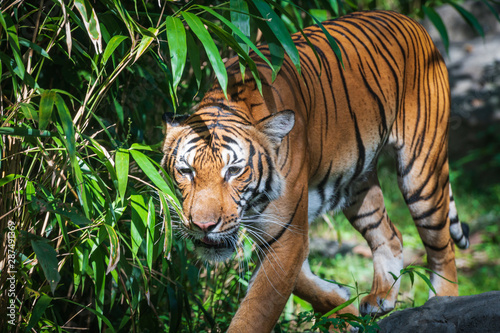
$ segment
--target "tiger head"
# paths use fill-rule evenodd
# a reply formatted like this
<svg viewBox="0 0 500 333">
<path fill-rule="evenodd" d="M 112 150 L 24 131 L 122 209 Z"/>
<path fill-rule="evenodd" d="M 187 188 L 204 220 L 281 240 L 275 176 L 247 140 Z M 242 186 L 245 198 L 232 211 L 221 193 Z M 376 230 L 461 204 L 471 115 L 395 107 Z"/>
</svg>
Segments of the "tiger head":
<svg viewBox="0 0 500 333">
<path fill-rule="evenodd" d="M 200 257 L 211 262 L 223 261 L 230 257 L 237 247 L 241 226 L 249 223 L 259 224 L 259 216 L 271 201 L 281 196 L 284 185 L 284 179 L 280 172 L 277 164 L 278 150 L 282 140 L 293 128 L 295 120 L 293 111 L 284 111 L 276 113 L 254 123 L 246 115 L 227 108 L 209 107 L 201 110 L 180 122 L 165 116 L 165 135 L 162 165 L 180 190 L 183 204 L 183 216 L 180 228 L 182 234 L 192 239 Z"/>
</svg>

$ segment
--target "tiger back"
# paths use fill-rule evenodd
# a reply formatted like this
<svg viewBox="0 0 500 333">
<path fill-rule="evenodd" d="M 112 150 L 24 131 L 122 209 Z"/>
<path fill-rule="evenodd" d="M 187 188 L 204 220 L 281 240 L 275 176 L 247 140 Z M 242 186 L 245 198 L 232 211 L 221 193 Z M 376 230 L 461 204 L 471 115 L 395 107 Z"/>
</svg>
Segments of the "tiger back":
<svg viewBox="0 0 500 333">
<path fill-rule="evenodd" d="M 376 163 L 382 149 L 392 150 L 396 157 L 398 183 L 426 250 L 433 285 L 438 295 L 458 295 L 458 286 L 441 278 L 437 274 L 451 281 L 457 281 L 453 243 L 463 248 L 468 247 L 468 239 L 458 218 L 450 187 L 447 152 L 450 99 L 447 70 L 441 56 L 422 26 L 403 15 L 384 11 L 374 11 L 353 14 L 322 23 L 340 46 L 344 67 L 337 58 L 324 34 L 316 25 L 303 30 L 314 50 L 300 33 L 291 36 L 300 53 L 301 75 L 287 57 L 274 82 L 270 67 L 254 55 L 263 85 L 262 96 L 250 74 L 242 81 L 237 58 L 227 62 L 229 79 L 227 100 L 217 82 L 205 96 L 194 114 L 181 122 L 166 119 L 163 165 L 179 187 L 183 200 L 184 221 L 179 227 L 183 235 L 192 238 L 200 256 L 207 261 L 226 261 L 240 244 L 240 237 L 250 237 L 256 245 L 260 262 L 251 279 L 248 291 L 231 323 L 230 332 L 270 332 L 292 292 L 312 304 L 315 310 L 324 313 L 349 299 L 349 291 L 340 285 L 322 280 L 311 272 L 308 262 L 308 222 L 327 210 L 342 211 L 356 230 L 366 239 L 373 253 L 374 274 L 371 293 L 363 298 L 359 311 L 363 314 L 383 314 L 394 308 L 399 288 L 391 273 L 397 276 L 403 267 L 402 236 L 390 219 L 384 205 L 382 192 L 377 178 Z M 359 313 L 352 305 L 341 311 Z M 269 57 L 268 47 L 262 46 L 261 51 Z"/>
</svg>

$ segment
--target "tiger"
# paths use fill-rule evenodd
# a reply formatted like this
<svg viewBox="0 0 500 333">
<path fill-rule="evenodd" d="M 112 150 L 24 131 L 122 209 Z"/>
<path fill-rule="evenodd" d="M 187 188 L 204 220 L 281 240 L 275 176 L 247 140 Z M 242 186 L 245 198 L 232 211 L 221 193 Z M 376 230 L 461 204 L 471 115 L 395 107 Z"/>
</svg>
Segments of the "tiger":
<svg viewBox="0 0 500 333">
<path fill-rule="evenodd" d="M 450 111 L 450 93 L 447 68 L 438 50 L 423 27 L 413 19 L 391 11 L 369 11 L 354 13 L 321 23 L 340 47 L 342 64 L 321 28 L 317 24 L 291 36 L 299 52 L 301 69 L 300 73 L 287 55 L 274 81 L 272 68 L 252 52 L 262 83 L 262 94 L 249 71 L 243 80 L 237 57 L 227 60 L 226 67 L 228 75 L 227 98 L 218 82 L 204 95 L 195 112 L 184 117 L 165 116 L 162 166 L 174 181 L 182 198 L 182 221 L 178 227 L 184 236 L 192 239 L 199 257 L 208 262 L 226 261 L 240 245 L 239 238 L 249 237 L 260 250 L 259 262 L 250 280 L 248 289 L 231 321 L 228 332 L 271 332 L 292 293 L 312 304 L 314 311 L 325 313 L 350 299 L 349 289 L 331 280 L 323 280 L 312 272 L 308 261 L 309 245 L 308 229 L 310 221 L 327 211 L 343 212 L 351 224 L 366 240 L 372 252 L 374 276 L 370 293 L 362 299 L 358 308 L 351 304 L 338 312 L 377 316 L 394 310 L 400 283 L 396 277 L 403 268 L 403 236 L 389 218 L 378 179 L 376 163 L 382 151 L 389 151 L 396 159 L 398 185 L 411 214 L 426 252 L 432 286 L 429 295 L 458 295 L 454 243 L 461 249 L 469 246 L 467 226 L 459 221 L 449 179 L 448 152 L 448 135 Z M 265 56 L 270 57 L 269 46 L 258 46 Z"/>
</svg>

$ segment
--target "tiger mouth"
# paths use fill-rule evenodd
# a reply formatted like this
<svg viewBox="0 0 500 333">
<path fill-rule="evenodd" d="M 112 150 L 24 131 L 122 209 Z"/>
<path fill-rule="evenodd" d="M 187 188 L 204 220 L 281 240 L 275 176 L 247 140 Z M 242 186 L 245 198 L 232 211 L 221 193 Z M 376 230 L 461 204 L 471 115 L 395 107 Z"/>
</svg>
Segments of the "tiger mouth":
<svg viewBox="0 0 500 333">
<path fill-rule="evenodd" d="M 212 249 L 230 249 L 234 250 L 235 248 L 233 242 L 231 242 L 225 239 L 220 239 L 216 240 L 212 239 L 207 236 L 203 237 L 205 238 L 199 239 L 195 239 L 194 242 L 195 246 L 197 246 Z"/>
</svg>

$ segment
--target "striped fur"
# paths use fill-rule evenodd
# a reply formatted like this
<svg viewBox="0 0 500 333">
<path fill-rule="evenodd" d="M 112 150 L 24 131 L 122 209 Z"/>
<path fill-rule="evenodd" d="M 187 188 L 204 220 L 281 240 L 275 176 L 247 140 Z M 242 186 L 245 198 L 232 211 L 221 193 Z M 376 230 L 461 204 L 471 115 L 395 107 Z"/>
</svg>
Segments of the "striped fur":
<svg viewBox="0 0 500 333">
<path fill-rule="evenodd" d="M 352 224 L 366 239 L 373 253 L 374 271 L 372 290 L 361 302 L 360 312 L 376 314 L 386 313 L 394 307 L 399 286 L 390 273 L 398 275 L 402 265 L 402 236 L 389 219 L 376 173 L 376 161 L 383 148 L 393 150 L 397 160 L 399 185 L 426 249 L 430 269 L 452 281 L 457 281 L 453 243 L 465 249 L 469 242 L 458 219 L 449 181 L 447 152 L 450 99 L 447 71 L 441 56 L 423 28 L 413 20 L 393 12 L 375 11 L 354 14 L 323 23 L 341 48 L 345 70 L 338 61 L 320 28 L 315 26 L 303 30 L 316 51 L 317 57 L 301 34 L 292 35 L 300 54 L 302 73 L 298 74 L 288 57 L 274 83 L 267 65 L 254 55 L 263 83 L 263 96 L 258 92 L 255 81 L 248 74 L 242 82 L 237 59 L 230 60 L 227 65 L 230 80 L 227 101 L 217 83 L 205 96 L 195 113 L 180 124 L 167 122 L 163 164 L 182 192 L 185 220 L 180 228 L 186 236 L 193 238 L 201 256 L 208 261 L 225 260 L 236 249 L 243 225 L 261 251 L 259 268 L 254 273 L 248 292 L 233 320 L 229 331 L 270 332 L 292 291 L 312 304 L 316 310 L 325 312 L 345 301 L 350 296 L 343 287 L 325 282 L 312 274 L 307 264 L 308 242 L 308 222 L 327 210 L 342 210 Z M 438 295 L 458 295 L 457 285 L 430 274 Z M 357 313 L 357 309 L 351 306 L 342 311 Z M 261 46 L 262 53 L 269 55 L 268 47 Z"/>
</svg>

